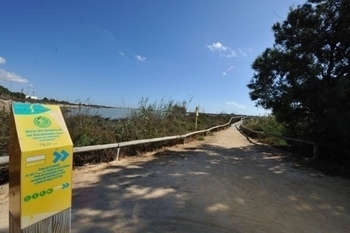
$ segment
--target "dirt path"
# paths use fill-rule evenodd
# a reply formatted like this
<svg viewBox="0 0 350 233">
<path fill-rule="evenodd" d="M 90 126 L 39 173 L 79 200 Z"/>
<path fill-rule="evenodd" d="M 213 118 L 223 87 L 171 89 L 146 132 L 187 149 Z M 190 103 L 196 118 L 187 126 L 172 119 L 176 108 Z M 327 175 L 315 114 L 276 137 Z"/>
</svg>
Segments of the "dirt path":
<svg viewBox="0 0 350 233">
<path fill-rule="evenodd" d="M 297 232 L 350 232 L 350 181 L 335 177 L 328 177 L 309 169 L 304 169 L 268 147 L 251 143 L 233 127 L 208 137 L 202 142 L 196 141 L 188 144 L 170 148 L 165 151 L 146 155 L 142 157 L 124 159 L 118 162 L 87 167 L 74 171 L 72 222 L 72 232 L 79 233 L 130 232 L 134 233 L 155 232 Z M 7 186 L 0 186 L 0 232 L 7 232 L 7 217 L 8 213 L 7 194 Z"/>
</svg>

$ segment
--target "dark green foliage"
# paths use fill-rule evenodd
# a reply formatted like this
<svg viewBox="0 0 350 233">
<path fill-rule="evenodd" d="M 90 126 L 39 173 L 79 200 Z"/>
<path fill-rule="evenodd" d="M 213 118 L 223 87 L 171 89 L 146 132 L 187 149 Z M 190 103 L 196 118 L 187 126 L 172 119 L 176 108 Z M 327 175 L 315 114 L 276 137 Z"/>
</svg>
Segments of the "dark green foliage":
<svg viewBox="0 0 350 233">
<path fill-rule="evenodd" d="M 277 23 L 272 27 L 275 37 L 275 42 L 272 48 L 266 49 L 252 64 L 255 73 L 251 81 L 248 85 L 251 91 L 249 96 L 259 105 L 267 109 L 271 109 L 277 120 L 285 126 L 288 136 L 302 138 L 327 144 L 332 152 L 333 159 L 350 162 L 350 62 L 350 0 L 309 0 L 306 4 L 290 10 L 287 19 L 281 23 Z"/>
<path fill-rule="evenodd" d="M 19 92 L 12 92 L 11 95 L 12 98 L 17 99 L 25 99 L 26 97 L 27 96 L 23 93 Z"/>
<path fill-rule="evenodd" d="M 9 113 L 4 106 L 1 110 L 0 108 L 0 156 L 4 154 L 7 154 L 8 150 L 9 140 L 9 123 L 10 125 L 9 117 Z"/>
<path fill-rule="evenodd" d="M 283 125 L 277 121 L 273 115 L 268 115 L 270 116 L 258 117 L 244 120 L 244 126 L 249 129 L 262 132 L 269 135 L 277 135 L 281 136 L 285 134 L 285 132 L 284 134 L 285 129 Z M 257 135 L 252 135 L 250 136 L 254 136 L 260 140 L 261 142 L 269 144 L 275 146 L 286 146 L 287 142 L 284 140 L 276 137 L 272 137 L 268 136 L 264 137 Z"/>
<path fill-rule="evenodd" d="M 6 88 L 0 85 L 0 94 L 1 96 L 6 95 L 11 95 L 11 92 Z"/>
<path fill-rule="evenodd" d="M 98 116 L 92 116 L 80 114 L 74 116 L 64 117 L 73 142 L 75 147 L 94 145 L 98 145 L 112 143 L 116 142 L 115 135 L 113 130 L 113 126 L 111 122 Z"/>
<path fill-rule="evenodd" d="M 57 104 L 68 105 L 72 105 L 72 103 L 70 103 L 67 101 L 62 101 L 54 99 L 49 99 L 45 97 L 44 98 L 36 102 L 40 102 L 44 104 Z M 79 105 L 84 105 L 82 104 L 81 104 Z"/>
<path fill-rule="evenodd" d="M 17 100 L 22 100 L 26 98 L 26 95 L 20 92 L 12 92 L 6 88 L 0 85 L 0 96 L 3 98 Z"/>
</svg>

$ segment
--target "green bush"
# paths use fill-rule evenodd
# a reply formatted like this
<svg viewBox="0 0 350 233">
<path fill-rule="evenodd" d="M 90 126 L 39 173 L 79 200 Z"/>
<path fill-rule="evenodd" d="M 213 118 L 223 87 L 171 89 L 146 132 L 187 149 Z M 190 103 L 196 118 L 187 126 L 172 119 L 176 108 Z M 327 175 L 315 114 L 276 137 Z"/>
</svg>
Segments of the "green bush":
<svg viewBox="0 0 350 233">
<path fill-rule="evenodd" d="M 283 125 L 281 123 L 277 122 L 274 116 L 272 115 L 267 115 L 269 116 L 258 117 L 250 119 L 244 120 L 244 126 L 248 128 L 253 130 L 262 132 L 266 134 L 282 136 L 283 135 L 285 130 Z M 259 138 L 257 134 L 256 137 L 260 139 L 261 142 L 276 146 L 286 146 L 287 142 L 284 140 L 277 137 L 265 136 L 260 136 Z"/>
</svg>

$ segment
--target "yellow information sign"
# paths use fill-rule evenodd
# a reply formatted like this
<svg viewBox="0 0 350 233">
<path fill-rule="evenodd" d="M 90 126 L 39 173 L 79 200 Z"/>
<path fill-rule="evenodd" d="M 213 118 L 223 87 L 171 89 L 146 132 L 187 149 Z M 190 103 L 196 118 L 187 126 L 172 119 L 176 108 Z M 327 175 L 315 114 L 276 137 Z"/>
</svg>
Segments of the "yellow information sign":
<svg viewBox="0 0 350 233">
<path fill-rule="evenodd" d="M 12 106 L 12 113 L 10 139 L 10 207 L 10 212 L 21 229 L 25 228 L 71 207 L 72 193 L 71 183 L 72 179 L 72 166 L 73 144 L 59 107 L 54 105 L 29 104 L 25 103 L 14 103 Z"/>
</svg>

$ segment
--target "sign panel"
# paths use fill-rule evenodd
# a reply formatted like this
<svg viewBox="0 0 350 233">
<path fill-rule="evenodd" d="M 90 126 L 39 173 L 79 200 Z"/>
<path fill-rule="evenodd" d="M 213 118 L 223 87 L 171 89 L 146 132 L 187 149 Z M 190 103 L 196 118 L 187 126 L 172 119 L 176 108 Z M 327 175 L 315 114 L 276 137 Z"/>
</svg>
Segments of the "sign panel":
<svg viewBox="0 0 350 233">
<path fill-rule="evenodd" d="M 19 161 L 21 165 L 16 165 L 20 170 L 19 174 L 20 182 L 19 195 L 21 197 L 13 200 L 19 200 L 18 207 L 14 202 L 10 200 L 10 211 L 19 222 L 21 229 L 34 224 L 71 207 L 72 191 L 71 187 L 72 173 L 72 165 L 73 145 L 70 136 L 59 107 L 54 105 L 27 104 L 21 103 L 14 103 L 12 107 L 13 117 L 20 153 L 10 153 L 10 171 L 11 173 L 11 156 L 20 156 L 19 160 L 12 157 L 13 161 Z M 10 193 L 11 191 L 11 177 L 10 179 Z"/>
</svg>

